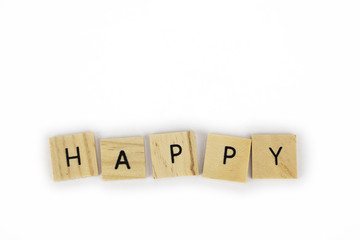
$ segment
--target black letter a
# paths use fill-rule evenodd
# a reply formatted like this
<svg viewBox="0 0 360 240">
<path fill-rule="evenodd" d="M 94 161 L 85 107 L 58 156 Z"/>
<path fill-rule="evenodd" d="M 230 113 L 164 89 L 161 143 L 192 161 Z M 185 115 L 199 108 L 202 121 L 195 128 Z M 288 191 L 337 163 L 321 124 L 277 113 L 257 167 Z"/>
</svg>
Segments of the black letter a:
<svg viewBox="0 0 360 240">
<path fill-rule="evenodd" d="M 123 150 L 121 150 L 116 163 L 115 168 L 116 169 L 118 169 L 119 165 L 122 164 L 126 164 L 128 170 L 129 168 L 130 170 L 130 166 L 125 153 Z M 122 156 L 124 159 L 124 161 L 121 161 Z"/>
</svg>

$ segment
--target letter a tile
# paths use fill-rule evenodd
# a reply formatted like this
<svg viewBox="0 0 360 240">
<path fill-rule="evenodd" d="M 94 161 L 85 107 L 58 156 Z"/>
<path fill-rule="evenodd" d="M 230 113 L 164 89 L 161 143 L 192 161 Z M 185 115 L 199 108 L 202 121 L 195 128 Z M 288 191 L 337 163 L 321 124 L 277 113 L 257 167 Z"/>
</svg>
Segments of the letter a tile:
<svg viewBox="0 0 360 240">
<path fill-rule="evenodd" d="M 251 140 L 244 138 L 211 134 L 208 134 L 206 148 L 204 164 L 203 177 L 232 181 L 241 182 L 246 182 L 248 171 L 249 160 L 250 156 Z"/>
<path fill-rule="evenodd" d="M 186 132 L 181 132 L 160 134 L 156 134 L 150 135 L 150 142 L 153 173 L 154 178 L 161 178 L 182 176 L 186 176 L 199 175 L 197 155 L 196 149 L 195 136 L 194 132 L 190 131 Z"/>
<path fill-rule="evenodd" d="M 49 139 L 54 181 L 57 181 L 98 175 L 97 157 L 96 152 L 94 133 L 82 133 L 80 134 L 69 135 L 65 136 L 53 137 Z"/>
<path fill-rule="evenodd" d="M 296 141 L 296 135 L 252 135 L 252 178 L 257 179 L 279 179 L 297 178 L 297 164 Z"/>
<path fill-rule="evenodd" d="M 101 157 L 102 171 L 102 176 L 103 180 L 116 180 L 127 179 L 146 178 L 146 172 L 144 146 L 144 137 L 131 137 L 129 138 L 125 138 L 103 139 L 100 142 Z"/>
</svg>

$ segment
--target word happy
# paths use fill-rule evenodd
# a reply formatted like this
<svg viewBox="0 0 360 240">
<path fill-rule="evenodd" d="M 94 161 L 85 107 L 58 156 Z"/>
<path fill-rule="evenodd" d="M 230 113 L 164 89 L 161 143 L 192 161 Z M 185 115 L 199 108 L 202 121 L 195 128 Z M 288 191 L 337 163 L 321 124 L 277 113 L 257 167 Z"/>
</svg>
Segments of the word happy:
<svg viewBox="0 0 360 240">
<path fill-rule="evenodd" d="M 246 182 L 250 157 L 250 152 L 252 157 L 252 179 L 297 179 L 296 135 L 252 135 L 251 139 L 231 136 L 208 134 L 207 138 L 203 170 L 203 177 L 224 180 L 240 182 Z M 199 170 L 195 135 L 192 131 L 158 134 L 152 134 L 149 138 L 153 175 L 154 179 L 171 177 L 199 175 Z M 95 139 L 93 132 L 83 133 L 49 138 L 54 181 L 72 179 L 99 175 Z M 146 166 L 144 136 L 123 138 L 100 139 L 100 149 L 102 176 L 103 180 L 116 180 L 146 178 Z"/>
</svg>

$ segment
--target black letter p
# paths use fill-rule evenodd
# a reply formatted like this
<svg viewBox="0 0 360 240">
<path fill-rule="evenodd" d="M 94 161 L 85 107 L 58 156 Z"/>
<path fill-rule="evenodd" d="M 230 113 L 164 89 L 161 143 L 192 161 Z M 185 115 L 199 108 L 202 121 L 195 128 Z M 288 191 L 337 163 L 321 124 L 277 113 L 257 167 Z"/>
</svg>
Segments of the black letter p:
<svg viewBox="0 0 360 240">
<path fill-rule="evenodd" d="M 170 145 L 171 155 L 171 160 L 173 164 L 174 162 L 174 157 L 180 155 L 182 152 L 182 148 L 181 146 L 177 144 L 172 144 L 174 145 Z M 174 148 L 178 148 L 178 152 L 176 153 L 174 153 Z"/>
<path fill-rule="evenodd" d="M 229 146 L 225 146 L 224 156 L 223 163 L 224 164 L 226 164 L 226 159 L 228 158 L 232 158 L 236 155 L 236 151 L 235 148 Z M 232 154 L 231 155 L 227 155 L 229 154 L 227 153 L 229 149 L 232 150 Z"/>
</svg>

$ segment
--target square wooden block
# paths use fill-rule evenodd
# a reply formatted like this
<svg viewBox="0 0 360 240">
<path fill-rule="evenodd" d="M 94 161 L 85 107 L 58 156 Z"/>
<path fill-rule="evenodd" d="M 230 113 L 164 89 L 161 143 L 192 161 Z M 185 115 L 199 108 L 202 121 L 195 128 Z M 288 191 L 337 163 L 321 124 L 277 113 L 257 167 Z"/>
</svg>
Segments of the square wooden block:
<svg viewBox="0 0 360 240">
<path fill-rule="evenodd" d="M 208 134 L 206 148 L 204 164 L 203 177 L 225 180 L 240 182 L 246 182 L 248 171 L 251 144 L 251 140 L 249 139 L 237 137 L 218 135 L 212 134 Z"/>
<path fill-rule="evenodd" d="M 196 149 L 195 134 L 191 130 L 186 132 L 180 132 L 160 134 L 156 134 L 150 135 L 151 159 L 152 157 L 153 177 L 155 178 L 162 178 L 169 177 L 186 176 L 199 175 L 197 155 Z"/>
<path fill-rule="evenodd" d="M 131 137 L 129 138 L 124 138 L 102 139 L 100 142 L 101 157 L 102 171 L 102 176 L 103 180 L 116 180 L 127 179 L 146 178 L 146 169 L 144 147 L 144 137 Z"/>
<path fill-rule="evenodd" d="M 296 135 L 252 135 L 252 177 L 256 179 L 279 179 L 297 178 L 297 163 L 296 140 Z"/>
<path fill-rule="evenodd" d="M 62 136 L 49 138 L 51 157 L 53 172 L 53 177 L 55 181 L 71 179 L 98 175 L 97 157 L 96 152 L 94 133 L 88 132 L 90 133 L 84 133 Z"/>
</svg>

